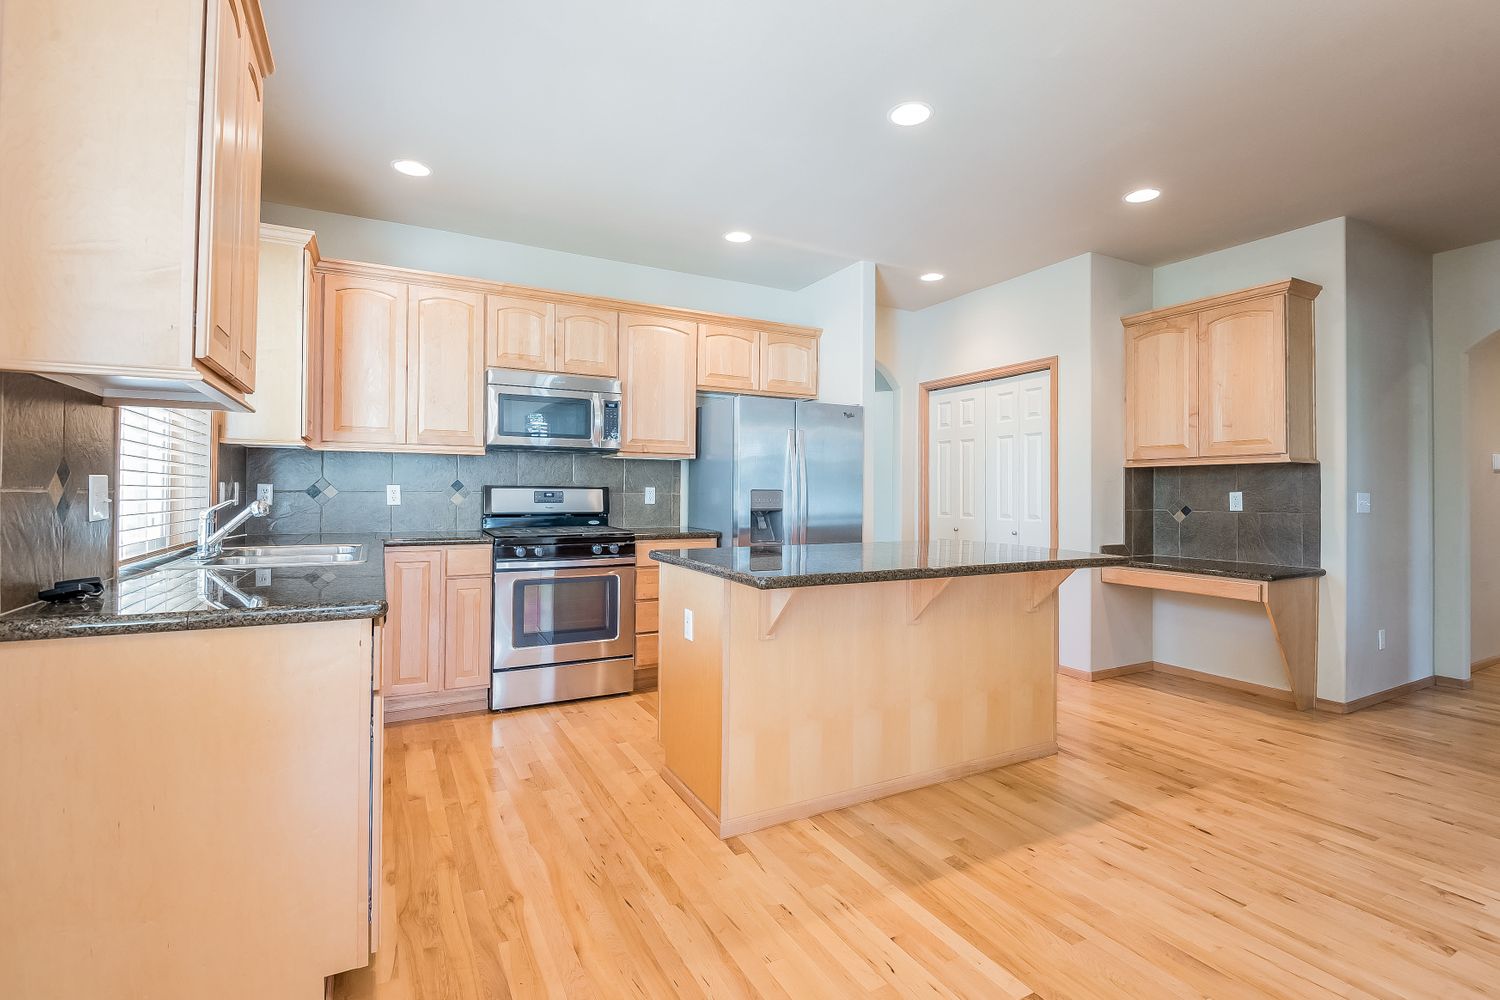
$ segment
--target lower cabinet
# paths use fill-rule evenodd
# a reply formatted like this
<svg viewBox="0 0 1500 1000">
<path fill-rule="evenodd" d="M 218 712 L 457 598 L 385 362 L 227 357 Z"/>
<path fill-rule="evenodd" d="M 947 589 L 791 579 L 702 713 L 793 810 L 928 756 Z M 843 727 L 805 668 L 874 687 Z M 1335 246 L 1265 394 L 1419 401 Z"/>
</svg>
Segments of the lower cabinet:
<svg viewBox="0 0 1500 1000">
<path fill-rule="evenodd" d="M 659 659 L 659 564 L 651 558 L 651 551 L 662 550 L 717 547 L 718 541 L 713 538 L 668 539 L 650 539 L 638 538 L 636 542 L 636 654 L 636 690 L 649 689 L 655 686 Z"/>
<path fill-rule="evenodd" d="M 490 546 L 482 544 L 435 547 L 393 547 L 386 550 L 385 561 L 388 610 L 384 634 L 384 674 L 385 718 L 387 722 L 480 710 L 488 706 L 493 590 Z"/>
</svg>

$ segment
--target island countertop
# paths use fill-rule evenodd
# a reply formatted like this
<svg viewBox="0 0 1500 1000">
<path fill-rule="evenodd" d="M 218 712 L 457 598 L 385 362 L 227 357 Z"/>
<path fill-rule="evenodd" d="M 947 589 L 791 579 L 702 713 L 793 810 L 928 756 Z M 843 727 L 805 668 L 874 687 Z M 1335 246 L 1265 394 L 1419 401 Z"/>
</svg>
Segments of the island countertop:
<svg viewBox="0 0 1500 1000">
<path fill-rule="evenodd" d="M 1125 565 L 1128 560 L 1123 556 L 1037 547 L 943 542 L 922 543 L 883 542 L 866 544 L 857 543 L 743 547 L 656 551 L 651 555 L 657 562 L 700 572 L 760 590 L 766 590 L 959 577 Z"/>
</svg>

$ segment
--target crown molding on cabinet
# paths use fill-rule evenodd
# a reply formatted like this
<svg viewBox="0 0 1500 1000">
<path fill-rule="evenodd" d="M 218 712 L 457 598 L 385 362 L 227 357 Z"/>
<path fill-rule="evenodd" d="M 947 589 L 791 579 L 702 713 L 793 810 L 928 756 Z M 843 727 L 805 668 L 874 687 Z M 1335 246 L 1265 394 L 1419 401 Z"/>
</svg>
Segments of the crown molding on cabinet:
<svg viewBox="0 0 1500 1000">
<path fill-rule="evenodd" d="M 1322 290 L 1322 286 L 1303 280 L 1293 278 L 1163 307 L 1121 317 L 1121 323 L 1127 326 L 1173 317 L 1184 313 L 1202 311 L 1267 296 L 1279 294 L 1290 294 L 1302 298 L 1315 299 Z"/>
</svg>

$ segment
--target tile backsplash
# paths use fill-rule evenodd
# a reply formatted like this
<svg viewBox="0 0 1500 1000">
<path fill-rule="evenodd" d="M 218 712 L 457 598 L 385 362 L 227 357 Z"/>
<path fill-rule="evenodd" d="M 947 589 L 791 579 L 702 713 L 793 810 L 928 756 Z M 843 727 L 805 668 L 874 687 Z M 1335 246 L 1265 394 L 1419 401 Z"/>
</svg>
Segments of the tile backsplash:
<svg viewBox="0 0 1500 1000">
<path fill-rule="evenodd" d="M 481 456 L 450 456 L 406 453 L 322 452 L 297 449 L 248 448 L 244 449 L 243 496 L 253 499 L 258 484 L 269 483 L 275 488 L 272 515 L 248 522 L 250 534 L 476 529 L 481 525 L 480 490 L 484 485 L 601 486 L 610 489 L 611 523 L 634 527 L 675 527 L 680 521 L 680 462 L 622 459 L 592 454 L 551 453 L 526 450 L 492 450 Z M 401 486 L 401 504 L 388 507 L 385 492 L 388 483 Z M 230 469 L 233 458 L 220 449 L 221 468 Z M 656 504 L 645 504 L 645 488 L 656 490 Z"/>
<path fill-rule="evenodd" d="M 114 475 L 116 412 L 88 393 L 32 375 L 0 372 L 0 612 L 35 602 L 37 592 L 61 579 L 113 575 L 112 518 L 92 523 L 87 520 L 87 477 L 92 474 Z"/>
<path fill-rule="evenodd" d="M 1320 467 L 1315 464 L 1247 464 L 1126 470 L 1126 542 L 1132 553 L 1241 561 L 1296 566 L 1319 566 L 1321 557 L 1321 498 Z M 1230 492 L 1243 493 L 1243 512 L 1229 510 Z"/>
</svg>

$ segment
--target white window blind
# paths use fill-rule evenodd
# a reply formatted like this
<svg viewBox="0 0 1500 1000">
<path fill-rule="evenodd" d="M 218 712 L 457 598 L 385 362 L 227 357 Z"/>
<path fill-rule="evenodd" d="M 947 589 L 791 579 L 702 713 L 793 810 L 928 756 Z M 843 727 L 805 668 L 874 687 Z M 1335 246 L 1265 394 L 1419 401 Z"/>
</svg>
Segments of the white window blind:
<svg viewBox="0 0 1500 1000">
<path fill-rule="evenodd" d="M 211 412 L 206 410 L 130 407 L 120 408 L 120 462 L 117 525 L 120 561 L 129 560 L 195 542 L 198 514 L 210 504 Z"/>
</svg>

